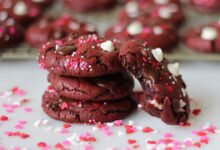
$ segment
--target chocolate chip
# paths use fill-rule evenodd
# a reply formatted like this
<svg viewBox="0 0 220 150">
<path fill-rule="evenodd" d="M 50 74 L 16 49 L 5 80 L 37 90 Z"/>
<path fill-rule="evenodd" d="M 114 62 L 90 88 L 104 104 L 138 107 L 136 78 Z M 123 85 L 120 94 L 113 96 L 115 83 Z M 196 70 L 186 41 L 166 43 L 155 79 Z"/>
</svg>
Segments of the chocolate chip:
<svg viewBox="0 0 220 150">
<path fill-rule="evenodd" d="M 56 51 L 61 54 L 64 55 L 70 55 L 75 51 L 76 51 L 77 48 L 74 46 L 62 46 L 64 47 L 59 47 Z"/>
</svg>

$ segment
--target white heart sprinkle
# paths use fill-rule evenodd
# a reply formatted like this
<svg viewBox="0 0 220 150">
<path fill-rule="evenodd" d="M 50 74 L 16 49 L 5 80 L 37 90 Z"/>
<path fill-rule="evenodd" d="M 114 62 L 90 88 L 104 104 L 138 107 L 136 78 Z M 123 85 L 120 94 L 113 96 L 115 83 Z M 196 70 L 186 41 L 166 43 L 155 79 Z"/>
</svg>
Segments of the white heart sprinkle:
<svg viewBox="0 0 220 150">
<path fill-rule="evenodd" d="M 155 59 L 159 62 L 161 62 L 163 59 L 163 53 L 161 48 L 155 48 L 157 49 L 153 49 L 151 52 Z"/>
<path fill-rule="evenodd" d="M 175 76 L 179 76 L 180 72 L 179 71 L 179 63 L 175 63 L 173 64 L 168 64 L 168 66 L 167 66 L 170 73 L 171 73 Z"/>
<path fill-rule="evenodd" d="M 186 106 L 186 103 L 181 99 L 179 102 L 180 109 L 181 108 L 182 108 Z"/>
<path fill-rule="evenodd" d="M 204 27 L 202 30 L 201 34 L 201 38 L 205 40 L 215 40 L 217 38 L 218 34 L 217 28 L 216 30 L 214 27 Z"/>
<path fill-rule="evenodd" d="M 14 9 L 13 9 L 15 14 L 18 15 L 22 16 L 23 15 L 27 14 L 28 9 L 26 5 L 23 1 L 19 1 L 19 3 L 18 1 L 14 7 Z"/>
<path fill-rule="evenodd" d="M 131 17 L 136 17 L 138 14 L 138 9 L 139 11 L 138 7 L 138 3 L 135 1 L 132 1 L 128 2 L 125 6 L 125 10 L 127 14 Z"/>
<path fill-rule="evenodd" d="M 169 4 L 171 5 L 164 6 L 159 9 L 158 14 L 161 18 L 168 19 L 172 16 L 172 14 L 178 10 L 178 9 L 177 5 L 173 4 Z"/>
<path fill-rule="evenodd" d="M 80 24 L 76 22 L 72 22 L 74 21 L 70 22 L 68 26 L 69 26 L 70 29 L 74 30 L 78 30 L 80 28 Z"/>
<path fill-rule="evenodd" d="M 113 41 L 108 41 L 110 40 L 106 41 L 100 44 L 100 47 L 105 51 L 106 51 L 110 52 L 114 50 L 115 48 L 112 42 Z"/>
<path fill-rule="evenodd" d="M 154 34 L 159 35 L 163 33 L 163 31 L 161 27 L 157 26 L 156 26 L 152 28 L 154 29 L 153 30 Z"/>
<path fill-rule="evenodd" d="M 151 100 L 150 102 L 149 100 L 150 104 L 152 104 L 155 108 L 159 108 L 157 109 L 162 110 L 162 105 L 160 104 L 155 100 Z"/>
<path fill-rule="evenodd" d="M 187 95 L 187 93 L 185 89 L 184 88 L 180 89 L 182 90 L 182 93 L 185 98 Z"/>
<path fill-rule="evenodd" d="M 143 27 L 141 23 L 137 21 L 134 22 L 130 24 L 129 25 L 127 28 L 127 32 L 131 35 L 135 35 L 139 34 L 143 31 Z"/>
</svg>

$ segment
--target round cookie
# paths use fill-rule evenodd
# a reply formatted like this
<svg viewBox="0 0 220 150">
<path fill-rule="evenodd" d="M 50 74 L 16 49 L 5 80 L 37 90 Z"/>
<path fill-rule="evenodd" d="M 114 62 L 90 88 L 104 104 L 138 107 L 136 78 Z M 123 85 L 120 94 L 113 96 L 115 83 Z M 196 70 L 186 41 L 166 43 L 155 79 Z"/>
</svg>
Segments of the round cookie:
<svg viewBox="0 0 220 150">
<path fill-rule="evenodd" d="M 84 123 L 93 124 L 98 123 L 111 122 L 117 120 L 122 119 L 126 117 L 136 108 L 136 104 L 135 103 L 130 97 L 126 97 L 118 100 L 117 101 L 107 102 L 88 102 L 76 101 L 59 96 L 58 95 L 55 91 L 50 89 L 46 91 L 43 97 L 42 106 L 42 107 L 46 114 L 47 114 L 54 119 L 70 123 Z"/>
<path fill-rule="evenodd" d="M 123 22 L 128 23 L 135 21 L 137 19 L 149 20 L 150 22 L 165 23 L 170 23 L 176 26 L 178 26 L 185 20 L 185 16 L 180 6 L 179 0 L 146 0 L 148 1 L 141 0 L 137 1 L 135 0 L 131 0 L 126 3 L 124 8 L 119 14 L 119 22 Z"/>
<path fill-rule="evenodd" d="M 175 28 L 172 25 L 168 24 L 158 24 L 150 23 L 146 20 L 137 20 L 133 22 L 124 26 L 123 24 L 119 23 L 108 29 L 105 34 L 105 38 L 108 39 L 116 39 L 120 41 L 122 43 L 129 40 L 133 39 L 137 39 L 145 41 L 152 47 L 158 47 L 162 48 L 166 51 L 164 52 L 169 52 L 171 51 L 173 47 L 177 46 L 178 42 L 179 42 L 179 38 Z"/>
<path fill-rule="evenodd" d="M 29 0 L 1 0 L 1 4 L 2 4 L 0 7 L 9 13 L 11 17 L 17 21 L 18 22 L 22 24 L 28 24 L 30 23 L 41 15 L 42 11 L 42 9 L 36 5 L 31 2 L 33 1 Z"/>
<path fill-rule="evenodd" d="M 220 1 L 218 0 L 190 0 L 192 6 L 196 8 L 198 10 L 204 12 L 211 12 L 220 11 Z"/>
<path fill-rule="evenodd" d="M 103 9 L 107 9 L 110 8 L 116 4 L 116 0 L 65 0 L 65 6 L 71 9 L 72 10 L 79 12 L 98 11 L 97 10 Z"/>
<path fill-rule="evenodd" d="M 131 76 L 130 76 L 126 73 L 122 73 L 109 75 L 96 78 L 86 78 L 68 77 L 56 75 L 52 73 L 49 73 L 48 78 L 48 80 L 58 93 L 58 94 L 63 96 L 67 98 L 80 100 L 83 101 L 109 101 L 116 100 L 129 95 L 133 88 L 133 80 Z"/>
<path fill-rule="evenodd" d="M 41 19 L 29 27 L 27 31 L 26 30 L 25 38 L 28 44 L 29 43 L 32 47 L 36 47 L 38 48 L 47 42 L 51 40 L 60 39 L 64 38 L 70 33 L 75 33 L 80 35 L 84 35 L 89 34 L 96 33 L 96 29 L 93 25 L 89 24 L 83 23 L 75 19 L 68 15 L 64 15 L 56 19 L 52 17 L 45 17 Z"/>
<path fill-rule="evenodd" d="M 122 67 L 118 60 L 119 47 L 117 42 L 113 41 L 100 39 L 96 35 L 92 35 L 77 37 L 75 34 L 70 36 L 64 40 L 58 40 L 52 41 L 47 43 L 39 49 L 39 63 L 40 67 L 45 69 L 56 74 L 69 76 L 82 77 L 95 77 L 100 76 L 117 73 L 122 71 Z"/>
<path fill-rule="evenodd" d="M 184 36 L 184 39 L 185 45 L 197 51 L 202 52 L 220 52 L 220 22 L 218 22 L 216 23 L 193 28 L 187 30 Z"/>
<path fill-rule="evenodd" d="M 0 46 L 1 48 L 5 48 L 12 47 L 19 43 L 23 38 L 22 33 L 23 35 L 23 31 L 22 27 L 18 24 L 13 19 L 8 17 L 8 13 L 5 11 L 0 11 Z"/>
<path fill-rule="evenodd" d="M 132 40 L 123 44 L 120 51 L 119 57 L 120 61 L 124 68 L 133 74 L 140 82 L 144 90 L 145 97 L 140 98 L 140 104 L 142 105 L 142 109 L 149 113 L 150 115 L 161 118 L 161 120 L 168 124 L 175 125 L 186 122 L 188 117 L 190 113 L 190 109 L 189 98 L 186 92 L 186 86 L 179 72 L 179 67 L 178 63 L 170 64 L 163 56 L 163 51 L 159 48 L 153 49 L 148 46 L 146 42 L 136 40 Z"/>
</svg>

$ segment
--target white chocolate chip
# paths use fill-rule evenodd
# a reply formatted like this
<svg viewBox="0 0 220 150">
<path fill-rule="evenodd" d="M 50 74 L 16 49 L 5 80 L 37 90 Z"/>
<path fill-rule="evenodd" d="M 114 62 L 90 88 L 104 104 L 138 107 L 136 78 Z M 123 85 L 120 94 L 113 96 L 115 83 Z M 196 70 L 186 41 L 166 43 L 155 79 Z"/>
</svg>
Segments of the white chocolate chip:
<svg viewBox="0 0 220 150">
<path fill-rule="evenodd" d="M 153 49 L 151 52 L 155 59 L 159 62 L 161 62 L 163 59 L 163 53 L 161 48 L 155 48 L 157 49 Z"/>
<path fill-rule="evenodd" d="M 110 40 L 106 41 L 100 44 L 100 47 L 105 51 L 106 51 L 110 52 L 114 50 L 115 48 L 112 42 L 113 41 L 108 41 Z"/>
<path fill-rule="evenodd" d="M 75 22 L 70 22 L 68 26 L 70 29 L 74 30 L 78 30 L 80 28 L 80 24 Z"/>
<path fill-rule="evenodd" d="M 27 14 L 28 9 L 26 5 L 23 1 L 20 1 L 15 4 L 17 5 L 15 5 L 13 10 L 16 15 L 20 15 L 21 16 Z"/>
<path fill-rule="evenodd" d="M 186 106 L 186 103 L 181 99 L 179 102 L 180 109 L 181 108 L 182 108 Z"/>
<path fill-rule="evenodd" d="M 130 24 L 129 25 L 127 28 L 127 32 L 131 35 L 135 35 L 139 34 L 143 31 L 143 27 L 141 23 L 136 21 L 137 22 L 134 22 Z"/>
<path fill-rule="evenodd" d="M 125 10 L 127 14 L 131 17 L 134 17 L 138 16 L 138 9 L 139 11 L 138 7 L 138 3 L 135 1 L 132 1 L 128 2 L 125 6 Z"/>
<path fill-rule="evenodd" d="M 154 34 L 159 35 L 163 33 L 163 31 L 161 27 L 157 26 L 156 26 L 152 28 L 154 29 L 153 30 Z"/>
<path fill-rule="evenodd" d="M 86 30 L 90 32 L 94 32 L 96 29 L 96 27 L 94 25 L 90 24 L 89 23 L 86 27 Z"/>
<path fill-rule="evenodd" d="M 179 71 L 179 63 L 176 63 L 172 64 L 168 64 L 168 66 L 167 66 L 170 73 L 172 73 L 172 75 L 177 76 L 179 76 L 180 72 Z"/>
<path fill-rule="evenodd" d="M 149 100 L 150 104 L 152 104 L 155 108 L 159 108 L 157 109 L 162 110 L 162 105 L 160 104 L 155 100 L 151 100 L 150 102 Z"/>
<path fill-rule="evenodd" d="M 1 11 L 3 12 L 0 12 L 0 21 L 5 21 L 7 19 L 8 15 L 9 14 L 5 11 Z"/>
<path fill-rule="evenodd" d="M 168 0 L 155 0 L 153 1 L 157 4 L 164 5 L 162 4 L 166 4 L 170 1 Z"/>
<path fill-rule="evenodd" d="M 185 98 L 187 95 L 187 93 L 185 89 L 184 88 L 180 89 L 182 90 L 182 93 Z"/>
<path fill-rule="evenodd" d="M 214 27 L 204 27 L 202 30 L 201 37 L 202 39 L 207 40 L 215 40 L 217 38 L 218 34 L 217 28 L 216 30 Z"/>
<path fill-rule="evenodd" d="M 123 30 L 123 26 L 121 25 L 116 25 L 113 29 L 114 34 L 115 33 L 118 33 L 122 31 Z"/>
<path fill-rule="evenodd" d="M 171 15 L 178 10 L 178 8 L 176 4 L 169 4 L 171 5 L 161 7 L 158 12 L 158 14 L 161 18 L 168 19 L 173 16 Z"/>
</svg>

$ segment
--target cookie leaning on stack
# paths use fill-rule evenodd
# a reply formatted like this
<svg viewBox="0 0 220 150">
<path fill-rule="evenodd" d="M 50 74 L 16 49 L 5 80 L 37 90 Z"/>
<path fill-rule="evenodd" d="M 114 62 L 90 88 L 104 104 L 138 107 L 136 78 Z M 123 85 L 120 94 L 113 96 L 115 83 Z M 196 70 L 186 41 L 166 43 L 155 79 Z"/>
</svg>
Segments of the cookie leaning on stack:
<svg viewBox="0 0 220 150">
<path fill-rule="evenodd" d="M 119 43 L 108 40 L 99 39 L 97 35 L 79 36 L 70 36 L 67 39 L 63 40 L 47 42 L 39 51 L 39 62 L 40 66 L 49 71 L 48 81 L 53 85 L 48 88 L 43 97 L 42 107 L 49 116 L 55 119 L 71 123 L 89 123 L 91 124 L 99 122 L 110 122 L 115 120 L 122 119 L 127 116 L 130 112 L 136 108 L 135 102 L 131 99 L 130 94 L 133 87 L 133 80 L 127 73 L 123 72 L 122 66 L 120 64 L 118 59 L 119 49 L 118 47 Z"/>
</svg>

